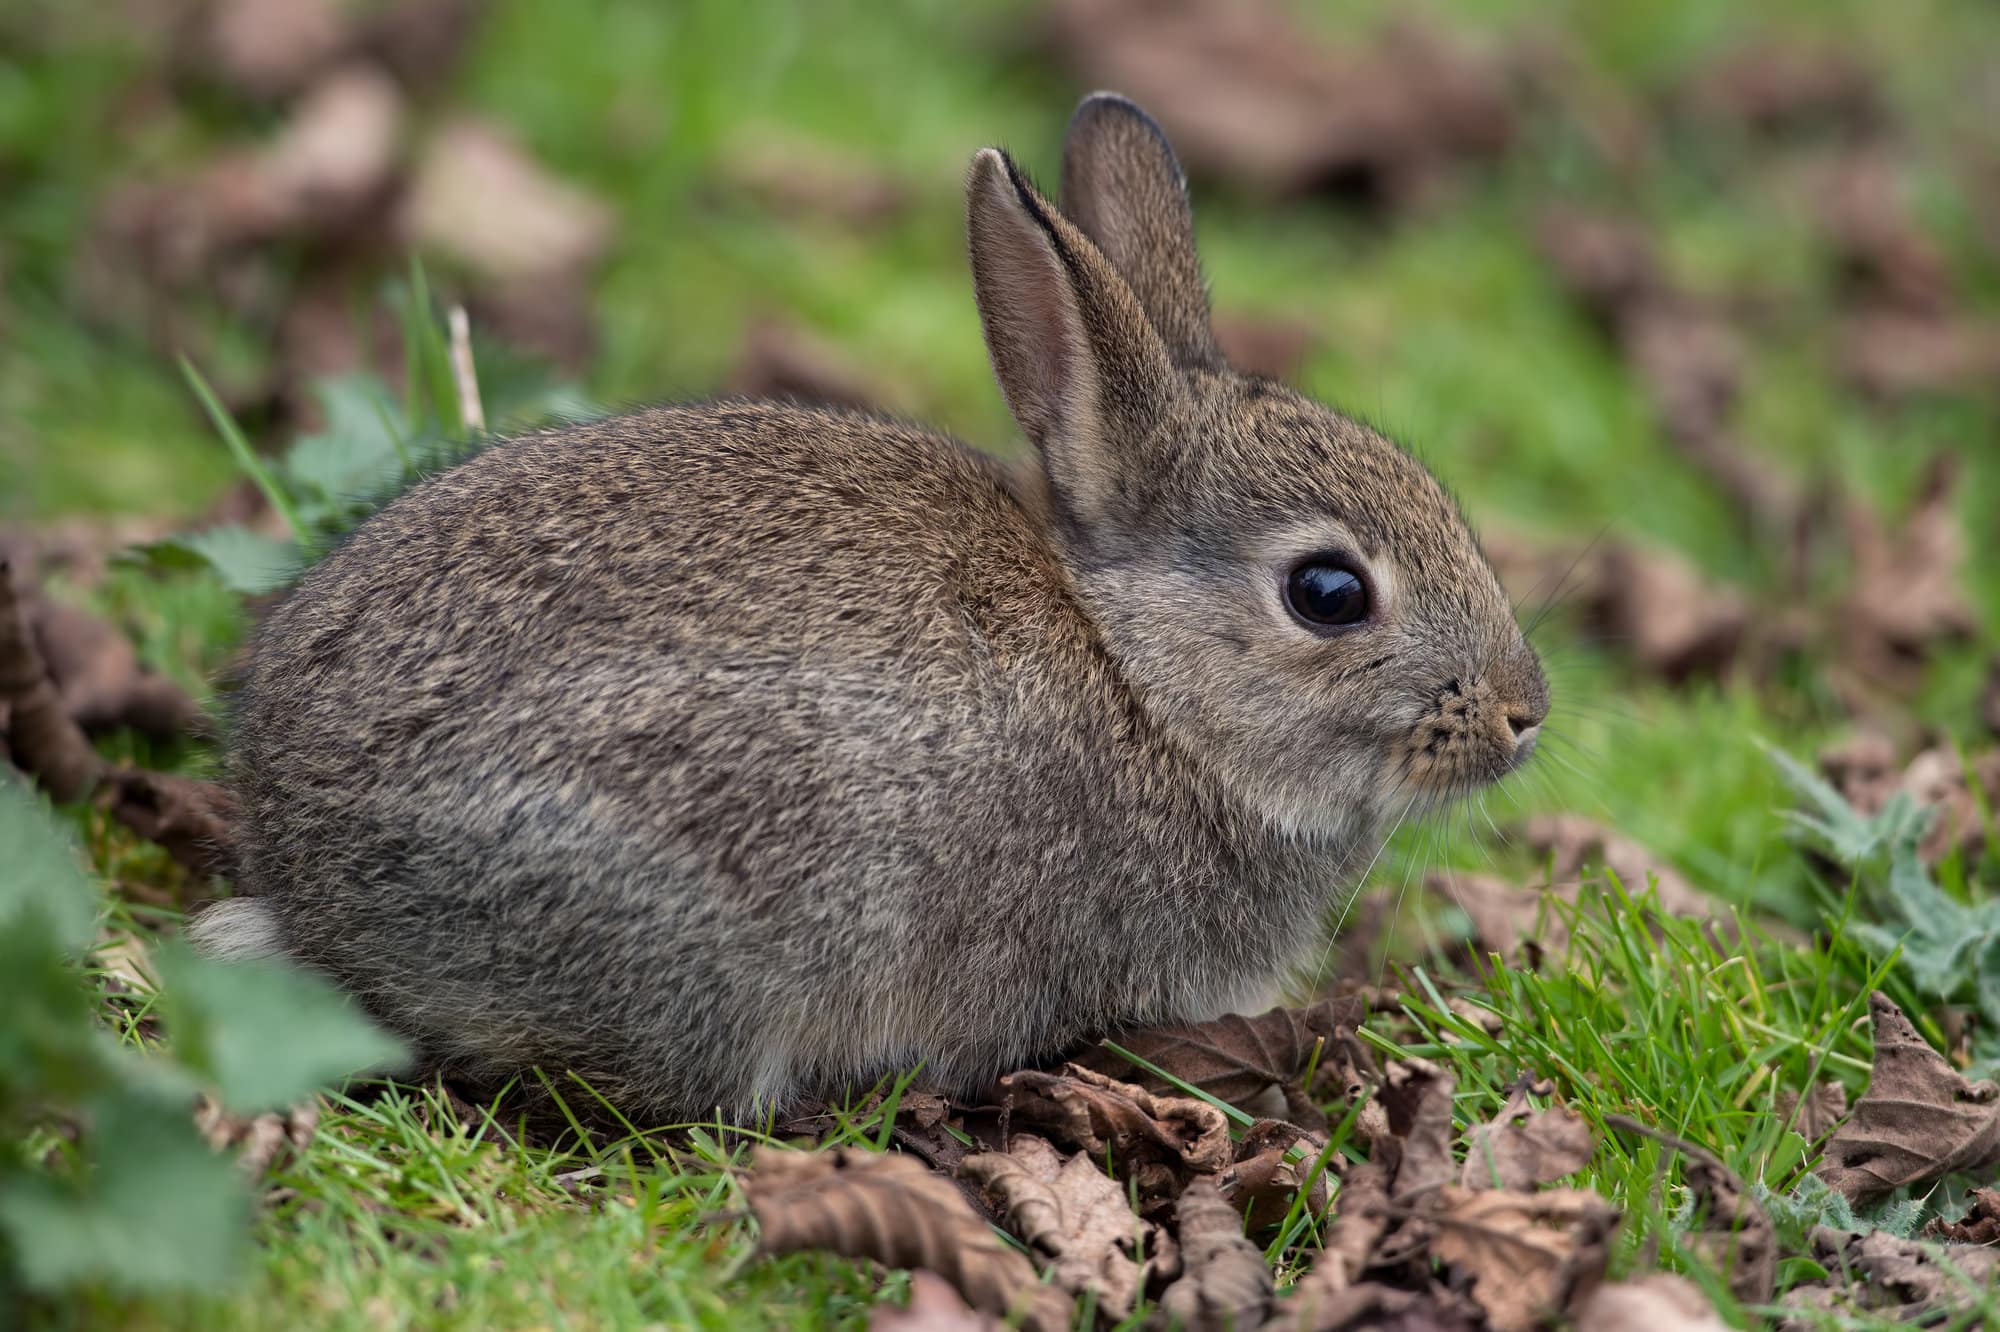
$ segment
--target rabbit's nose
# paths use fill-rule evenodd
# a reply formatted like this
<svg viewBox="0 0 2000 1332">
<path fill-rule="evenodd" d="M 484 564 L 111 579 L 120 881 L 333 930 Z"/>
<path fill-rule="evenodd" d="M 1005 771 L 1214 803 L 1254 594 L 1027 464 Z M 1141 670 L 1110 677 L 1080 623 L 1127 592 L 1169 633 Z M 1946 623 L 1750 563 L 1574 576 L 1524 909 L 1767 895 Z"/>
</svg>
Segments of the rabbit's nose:
<svg viewBox="0 0 2000 1332">
<path fill-rule="evenodd" d="M 1514 707 L 1506 711 L 1506 720 L 1513 738 L 1514 756 L 1517 762 L 1525 759 L 1534 748 L 1546 710 Z"/>
</svg>

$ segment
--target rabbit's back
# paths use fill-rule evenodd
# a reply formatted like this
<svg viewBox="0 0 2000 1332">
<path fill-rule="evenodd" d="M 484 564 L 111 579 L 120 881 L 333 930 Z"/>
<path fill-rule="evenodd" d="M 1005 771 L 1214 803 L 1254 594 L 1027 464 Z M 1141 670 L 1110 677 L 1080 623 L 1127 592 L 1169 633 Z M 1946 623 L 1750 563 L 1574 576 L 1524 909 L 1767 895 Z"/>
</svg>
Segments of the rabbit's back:
<svg viewBox="0 0 2000 1332">
<path fill-rule="evenodd" d="M 606 1094 L 647 1111 L 701 1113 L 924 1057 L 945 1080 L 1052 1047 L 1108 1020 L 1219 1005 L 1216 976 L 1270 949 L 1248 900 L 1231 908 L 1242 869 L 1192 773 L 1178 782 L 1096 642 L 1038 525 L 1009 492 L 996 465 L 937 435 L 863 417 L 740 404 L 660 410 L 499 445 L 393 502 L 305 578 L 260 634 L 241 693 L 234 770 L 249 816 L 241 886 L 270 900 L 288 951 L 325 969 L 440 1062 L 499 1076 L 534 1062 L 573 1067 Z M 1108 968 L 1097 955 L 1128 910 L 1179 892 L 1248 921 L 1241 951 L 1208 945 L 1225 970 L 1191 978 L 1171 939 Z"/>
</svg>

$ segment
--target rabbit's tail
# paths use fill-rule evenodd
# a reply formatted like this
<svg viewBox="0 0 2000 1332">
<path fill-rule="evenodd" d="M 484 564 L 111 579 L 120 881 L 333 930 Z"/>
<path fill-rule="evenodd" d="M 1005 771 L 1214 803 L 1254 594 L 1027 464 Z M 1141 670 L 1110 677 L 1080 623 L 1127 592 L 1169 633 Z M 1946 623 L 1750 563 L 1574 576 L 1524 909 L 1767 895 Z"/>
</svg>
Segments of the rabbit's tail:
<svg viewBox="0 0 2000 1332">
<path fill-rule="evenodd" d="M 277 918 L 266 901 L 251 896 L 216 902 L 193 918 L 188 927 L 188 933 L 199 953 L 219 961 L 280 956 L 284 951 Z"/>
</svg>

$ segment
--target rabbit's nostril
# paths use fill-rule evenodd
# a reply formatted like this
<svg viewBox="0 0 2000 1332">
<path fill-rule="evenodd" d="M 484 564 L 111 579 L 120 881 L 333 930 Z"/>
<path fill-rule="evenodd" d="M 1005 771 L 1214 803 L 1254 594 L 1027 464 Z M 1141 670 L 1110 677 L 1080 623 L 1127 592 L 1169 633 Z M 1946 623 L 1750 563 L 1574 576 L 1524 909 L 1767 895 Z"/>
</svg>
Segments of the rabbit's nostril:
<svg viewBox="0 0 2000 1332">
<path fill-rule="evenodd" d="M 1510 730 L 1518 743 L 1536 731 L 1543 719 L 1543 714 L 1539 711 L 1531 711 L 1509 708 L 1506 717 Z"/>
</svg>

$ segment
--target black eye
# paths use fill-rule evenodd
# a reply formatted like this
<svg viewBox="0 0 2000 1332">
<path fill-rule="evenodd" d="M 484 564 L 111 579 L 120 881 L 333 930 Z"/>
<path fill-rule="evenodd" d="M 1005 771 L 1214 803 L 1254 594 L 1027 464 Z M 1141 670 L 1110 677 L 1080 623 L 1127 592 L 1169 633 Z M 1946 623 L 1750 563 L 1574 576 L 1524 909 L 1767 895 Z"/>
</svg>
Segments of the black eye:
<svg viewBox="0 0 2000 1332">
<path fill-rule="evenodd" d="M 1286 587 L 1287 600 L 1293 612 L 1308 623 L 1323 626 L 1351 626 L 1367 617 L 1370 599 L 1366 586 L 1358 574 L 1344 564 L 1333 560 L 1315 559 L 1299 565 L 1289 576 Z"/>
</svg>

